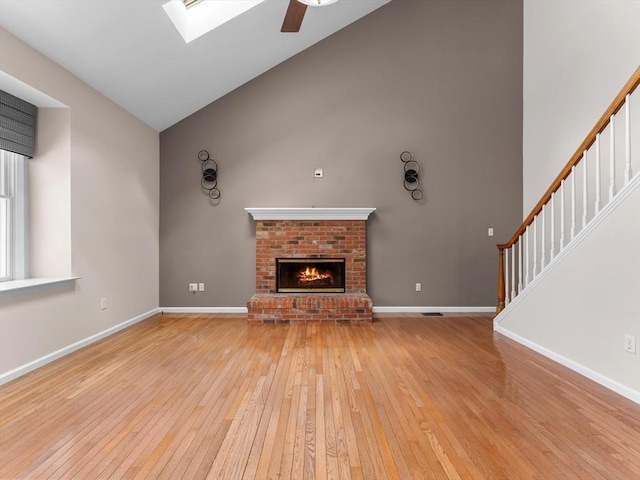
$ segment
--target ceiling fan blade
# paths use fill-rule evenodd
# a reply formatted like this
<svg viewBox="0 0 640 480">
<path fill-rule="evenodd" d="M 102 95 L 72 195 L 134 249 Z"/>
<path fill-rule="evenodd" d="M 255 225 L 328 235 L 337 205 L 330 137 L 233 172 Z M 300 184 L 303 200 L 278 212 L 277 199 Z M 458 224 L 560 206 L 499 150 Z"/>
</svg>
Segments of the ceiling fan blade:
<svg viewBox="0 0 640 480">
<path fill-rule="evenodd" d="M 296 0 L 290 0 L 281 29 L 281 32 L 299 32 L 307 7 L 307 5 L 301 3 Z"/>
</svg>

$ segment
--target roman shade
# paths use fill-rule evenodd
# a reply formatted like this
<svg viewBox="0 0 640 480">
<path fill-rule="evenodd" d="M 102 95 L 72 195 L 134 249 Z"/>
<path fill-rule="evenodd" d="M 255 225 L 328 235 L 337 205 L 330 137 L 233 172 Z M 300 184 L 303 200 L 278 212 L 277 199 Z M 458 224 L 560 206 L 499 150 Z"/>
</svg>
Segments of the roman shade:
<svg viewBox="0 0 640 480">
<path fill-rule="evenodd" d="M 23 155 L 29 158 L 33 158 L 35 147 L 35 127 L 36 123 L 37 107 L 0 89 L 0 149 Z"/>
</svg>

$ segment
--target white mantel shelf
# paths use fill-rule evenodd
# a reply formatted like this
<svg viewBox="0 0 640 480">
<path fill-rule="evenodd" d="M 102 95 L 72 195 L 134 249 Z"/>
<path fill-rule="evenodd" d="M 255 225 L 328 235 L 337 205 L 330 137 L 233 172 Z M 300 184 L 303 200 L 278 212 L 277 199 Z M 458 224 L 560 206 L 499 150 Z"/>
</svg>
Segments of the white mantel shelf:
<svg viewBox="0 0 640 480">
<path fill-rule="evenodd" d="M 376 210 L 376 208 L 368 207 L 344 208 L 308 208 L 304 207 L 300 208 L 261 208 L 245 208 L 246 211 L 251 214 L 254 220 L 367 220 L 370 214 Z"/>
</svg>

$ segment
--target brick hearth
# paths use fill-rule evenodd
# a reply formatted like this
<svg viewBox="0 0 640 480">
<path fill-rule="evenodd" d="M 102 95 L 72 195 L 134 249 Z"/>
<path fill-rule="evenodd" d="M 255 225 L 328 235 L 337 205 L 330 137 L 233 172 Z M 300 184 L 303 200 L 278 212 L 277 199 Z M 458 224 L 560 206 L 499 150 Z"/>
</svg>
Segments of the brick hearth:
<svg viewBox="0 0 640 480">
<path fill-rule="evenodd" d="M 372 322 L 372 301 L 368 295 L 364 294 L 256 294 L 248 302 L 249 321 L 259 321 L 264 323 L 275 322 L 314 321 L 354 322 Z"/>
<path fill-rule="evenodd" d="M 342 220 L 326 219 L 297 220 L 293 219 L 261 219 L 254 214 L 256 221 L 256 293 L 247 303 L 249 321 L 272 322 L 311 321 L 372 322 L 372 302 L 366 291 L 366 218 Z M 344 258 L 346 270 L 345 293 L 318 294 L 304 293 L 276 293 L 276 258 L 306 258 Z M 317 208 L 311 212 L 316 214 Z"/>
</svg>

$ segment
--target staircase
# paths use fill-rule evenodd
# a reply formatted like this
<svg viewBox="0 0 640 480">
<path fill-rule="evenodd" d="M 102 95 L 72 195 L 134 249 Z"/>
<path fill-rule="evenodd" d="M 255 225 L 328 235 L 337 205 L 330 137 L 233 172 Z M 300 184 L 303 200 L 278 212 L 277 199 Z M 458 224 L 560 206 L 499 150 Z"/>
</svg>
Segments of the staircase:
<svg viewBox="0 0 640 480">
<path fill-rule="evenodd" d="M 499 260 L 497 317 L 494 322 L 494 329 L 585 375 L 640 404 L 640 355 L 625 351 L 625 337 L 629 335 L 640 339 L 640 88 L 640 68 L 638 68 L 532 211 L 507 243 L 498 245 Z"/>
</svg>

